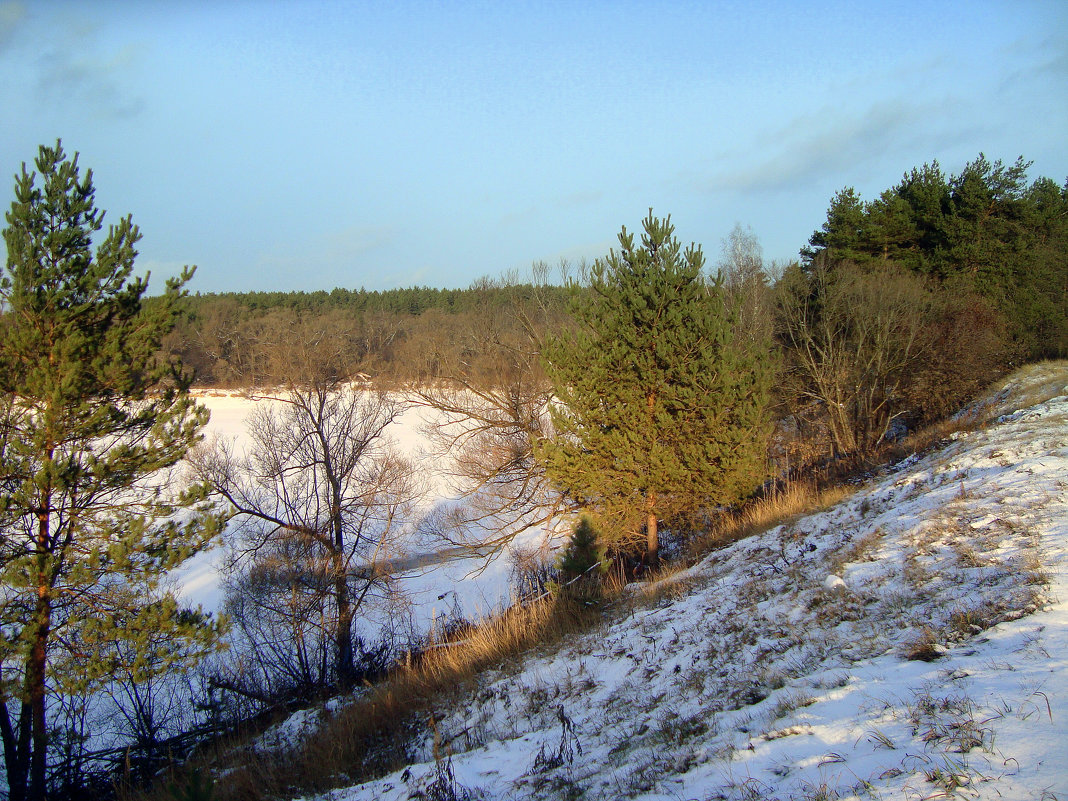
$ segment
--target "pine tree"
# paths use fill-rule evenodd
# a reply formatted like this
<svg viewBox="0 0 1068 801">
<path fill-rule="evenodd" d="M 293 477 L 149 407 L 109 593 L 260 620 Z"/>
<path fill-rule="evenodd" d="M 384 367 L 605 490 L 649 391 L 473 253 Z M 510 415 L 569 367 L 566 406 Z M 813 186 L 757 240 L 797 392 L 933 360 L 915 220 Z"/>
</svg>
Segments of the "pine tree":
<svg viewBox="0 0 1068 801">
<path fill-rule="evenodd" d="M 819 231 L 815 231 L 809 239 L 809 245 L 800 251 L 805 263 L 811 263 L 819 253 L 825 250 L 834 250 L 841 259 L 856 259 L 865 241 L 867 231 L 866 206 L 853 187 L 846 187 L 836 193 L 830 204 L 827 215 L 827 219 Z"/>
<path fill-rule="evenodd" d="M 564 582 L 584 577 L 592 571 L 595 566 L 604 566 L 605 553 L 593 524 L 588 516 L 582 515 L 573 530 L 568 544 L 558 559 L 558 568 Z M 595 574 L 593 578 L 600 578 Z"/>
<path fill-rule="evenodd" d="M 669 219 L 654 218 L 650 210 L 639 247 L 624 227 L 619 237 L 621 249 L 594 263 L 588 289 L 578 297 L 574 311 L 580 327 L 550 342 L 545 351 L 546 368 L 559 402 L 551 410 L 557 436 L 538 448 L 550 479 L 579 503 L 596 513 L 606 544 L 622 549 L 641 544 L 643 530 L 647 562 L 657 561 L 659 522 L 666 517 L 734 501 L 750 493 L 763 477 L 767 428 L 765 412 L 771 374 L 768 357 L 733 342 L 732 323 L 718 283 L 706 281 L 702 275 L 703 253 L 693 244 L 683 252 Z"/>
<path fill-rule="evenodd" d="M 140 232 L 128 216 L 111 226 L 94 253 L 93 238 L 103 227 L 103 213 L 95 208 L 91 170 L 81 176 L 76 157 L 68 161 L 58 141 L 54 148 L 41 146 L 33 174 L 23 165 L 4 232 L 7 249 L 6 271 L 0 274 L 0 403 L 0 667 L 0 723 L 11 799 L 43 799 L 46 793 L 49 696 L 91 692 L 115 672 L 139 681 L 185 665 L 217 646 L 222 626 L 197 610 L 182 609 L 174 596 L 159 587 L 163 576 L 209 544 L 218 532 L 218 520 L 200 503 L 201 489 L 178 491 L 171 471 L 198 440 L 208 412 L 191 400 L 181 366 L 156 359 L 161 337 L 173 326 L 191 269 L 167 283 L 165 294 L 148 307 L 141 303 L 149 277 L 131 278 Z"/>
<path fill-rule="evenodd" d="M 1063 356 L 1068 342 L 1066 277 L 1065 238 L 1068 201 L 1068 184 L 1063 186 L 1043 177 L 1028 186 L 1026 173 L 1032 164 L 1021 157 L 1009 165 L 980 156 L 966 165 L 959 175 L 945 177 L 937 161 L 906 173 L 899 184 L 865 204 L 851 187 L 841 190 L 831 199 L 826 220 L 801 252 L 806 269 L 813 269 L 820 256 L 830 267 L 847 261 L 877 272 L 891 261 L 937 281 L 939 285 L 966 301 L 969 294 L 977 294 L 1005 317 L 1017 352 L 1031 359 Z"/>
</svg>

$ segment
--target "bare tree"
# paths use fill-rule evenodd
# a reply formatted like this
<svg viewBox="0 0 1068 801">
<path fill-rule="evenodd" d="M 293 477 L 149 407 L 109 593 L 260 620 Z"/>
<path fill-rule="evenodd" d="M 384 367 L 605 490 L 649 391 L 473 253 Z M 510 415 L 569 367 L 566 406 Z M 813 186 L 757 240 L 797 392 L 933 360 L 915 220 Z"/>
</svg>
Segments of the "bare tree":
<svg viewBox="0 0 1068 801">
<path fill-rule="evenodd" d="M 766 349 L 774 335 L 774 302 L 763 258 L 763 250 L 756 235 L 751 227 L 737 222 L 722 244 L 721 256 L 717 266 L 719 277 L 723 285 L 725 300 L 736 316 L 734 326 L 737 341 L 748 347 L 758 347 Z"/>
<path fill-rule="evenodd" d="M 250 393 L 259 403 L 247 423 L 250 447 L 241 454 L 233 442 L 218 442 L 195 459 L 195 470 L 231 508 L 233 565 L 241 574 L 230 587 L 245 590 L 242 601 L 255 607 L 238 610 L 257 619 L 261 634 L 270 624 L 276 627 L 265 649 L 285 647 L 294 652 L 303 676 L 324 675 L 312 668 L 317 638 L 325 638 L 334 645 L 330 668 L 338 684 L 349 687 L 355 677 L 353 622 L 364 600 L 391 584 L 387 560 L 408 517 L 407 510 L 415 495 L 414 468 L 394 450 L 386 430 L 406 408 L 402 400 L 389 393 L 349 386 L 342 368 L 347 357 L 345 339 L 298 320 L 274 345 L 273 371 L 260 382 L 275 387 Z"/>
<path fill-rule="evenodd" d="M 539 359 L 542 337 L 547 330 L 567 324 L 564 310 L 554 305 L 538 290 L 547 283 L 548 266 L 535 263 L 532 284 L 519 284 L 516 275 L 499 282 L 484 278 L 477 284 L 491 291 L 507 285 L 516 289 L 508 302 L 486 310 L 462 331 L 459 349 L 454 342 L 433 354 L 441 381 L 414 390 L 417 401 L 437 411 L 426 431 L 448 464 L 447 473 L 463 502 L 451 506 L 446 517 L 437 520 L 436 533 L 450 543 L 489 552 L 503 547 L 523 531 L 547 524 L 563 511 L 564 499 L 551 486 L 534 456 L 534 444 L 549 434 L 548 406 L 553 393 Z M 565 276 L 569 266 L 563 262 L 560 269 Z"/>
<path fill-rule="evenodd" d="M 919 277 L 888 264 L 864 271 L 849 263 L 832 265 L 821 257 L 806 271 L 797 266 L 780 280 L 778 298 L 780 336 L 786 345 L 790 377 L 802 402 L 806 399 L 824 414 L 837 455 L 869 451 L 885 437 L 892 423 L 907 413 L 905 392 L 913 372 L 928 353 L 930 344 L 923 336 L 932 307 L 932 296 Z"/>
</svg>

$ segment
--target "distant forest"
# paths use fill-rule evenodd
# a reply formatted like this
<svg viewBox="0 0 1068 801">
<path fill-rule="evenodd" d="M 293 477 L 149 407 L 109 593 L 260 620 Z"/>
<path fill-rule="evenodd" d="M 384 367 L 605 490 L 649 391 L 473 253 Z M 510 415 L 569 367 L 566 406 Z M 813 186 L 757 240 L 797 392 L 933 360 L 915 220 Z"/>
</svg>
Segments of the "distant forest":
<svg viewBox="0 0 1068 801">
<path fill-rule="evenodd" d="M 193 371 L 199 386 L 234 387 L 270 382 L 277 369 L 274 354 L 295 326 L 316 325 L 345 344 L 338 370 L 350 375 L 363 374 L 385 383 L 415 383 L 446 377 L 461 366 L 466 374 L 478 374 L 491 382 L 495 352 L 504 342 L 515 348 L 533 348 L 548 325 L 564 323 L 569 298 L 577 289 L 552 284 L 515 283 L 482 278 L 467 289 L 406 288 L 380 291 L 337 289 L 331 291 L 198 294 L 187 298 L 188 313 L 167 339 L 164 347 Z"/>
</svg>

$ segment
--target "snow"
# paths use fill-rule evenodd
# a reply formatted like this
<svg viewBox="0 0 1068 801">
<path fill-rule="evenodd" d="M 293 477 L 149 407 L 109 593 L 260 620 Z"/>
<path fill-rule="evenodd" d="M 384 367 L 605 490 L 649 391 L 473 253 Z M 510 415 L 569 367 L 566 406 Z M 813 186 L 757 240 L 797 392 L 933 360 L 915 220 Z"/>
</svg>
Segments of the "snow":
<svg viewBox="0 0 1068 801">
<path fill-rule="evenodd" d="M 416 632 L 427 632 L 438 614 L 475 619 L 499 610 L 510 601 L 510 551 L 506 549 L 491 556 L 471 556 L 451 559 L 425 568 L 411 570 L 398 575 L 397 589 L 403 596 L 410 623 Z M 440 415 L 427 407 L 412 403 L 385 432 L 400 453 L 419 466 L 423 492 L 415 513 L 417 517 L 429 515 L 442 505 L 455 502 L 458 492 L 450 483 L 448 457 L 442 455 L 426 433 L 427 425 L 441 425 Z M 211 417 L 205 431 L 205 441 L 209 446 L 214 439 L 232 440 L 240 452 L 250 445 L 245 425 L 254 407 L 277 403 L 265 398 L 251 399 L 240 392 L 212 390 L 196 393 L 197 400 L 210 411 Z M 218 547 L 193 558 L 174 576 L 181 596 L 188 603 L 215 612 L 222 610 L 223 598 L 220 579 L 223 549 Z M 416 520 L 410 525 L 407 536 L 392 544 L 396 557 L 436 551 L 442 544 L 417 533 Z M 516 546 L 540 545 L 548 534 L 544 529 L 533 528 L 517 539 Z M 370 610 L 359 633 L 374 636 L 376 611 Z M 379 615 L 395 615 L 395 607 L 378 610 Z"/>
<path fill-rule="evenodd" d="M 824 580 L 823 585 L 826 590 L 833 591 L 839 589 L 845 590 L 847 586 L 841 577 L 834 575 L 828 575 Z"/>
<path fill-rule="evenodd" d="M 1029 368 L 971 414 L 987 421 L 927 454 L 914 456 L 885 471 L 838 505 L 725 547 L 659 585 L 632 588 L 632 607 L 587 635 L 482 676 L 476 686 L 436 714 L 442 761 L 435 762 L 431 737 L 416 746 L 420 761 L 376 781 L 315 797 L 335 801 L 410 799 L 451 775 L 455 796 L 488 799 L 556 798 L 717 799 L 1051 799 L 1068 797 L 1068 416 L 1068 367 L 1063 363 Z"/>
</svg>

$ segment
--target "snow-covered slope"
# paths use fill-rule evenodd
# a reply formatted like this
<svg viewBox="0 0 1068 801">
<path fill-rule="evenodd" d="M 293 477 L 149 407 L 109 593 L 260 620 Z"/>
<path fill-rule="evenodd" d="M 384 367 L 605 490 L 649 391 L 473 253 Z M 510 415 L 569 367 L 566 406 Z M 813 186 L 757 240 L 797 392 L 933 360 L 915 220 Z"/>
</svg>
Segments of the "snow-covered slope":
<svg viewBox="0 0 1068 801">
<path fill-rule="evenodd" d="M 784 799 L 1068 798 L 1068 365 L 1034 366 L 1015 378 L 983 411 L 990 421 L 928 455 L 906 459 L 833 508 L 724 548 L 657 589 L 637 611 L 551 652 L 528 657 L 523 664 L 485 675 L 466 701 L 440 711 L 438 761 L 428 739 L 420 763 L 378 781 L 329 794 L 334 801 L 419 798 Z"/>
</svg>

